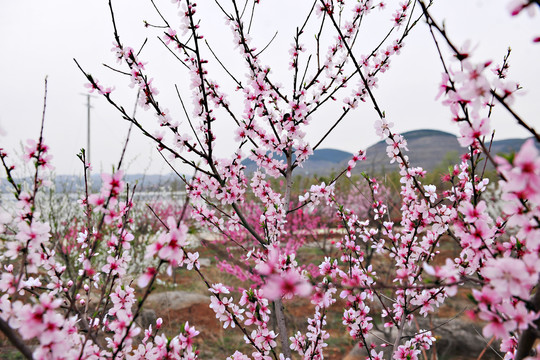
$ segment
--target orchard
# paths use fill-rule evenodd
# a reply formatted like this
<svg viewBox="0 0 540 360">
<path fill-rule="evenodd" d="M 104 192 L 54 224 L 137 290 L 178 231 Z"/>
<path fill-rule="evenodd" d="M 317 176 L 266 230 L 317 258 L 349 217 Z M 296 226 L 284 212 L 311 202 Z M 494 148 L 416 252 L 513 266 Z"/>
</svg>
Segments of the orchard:
<svg viewBox="0 0 540 360">
<path fill-rule="evenodd" d="M 230 352 L 216 355 L 232 360 L 322 359 L 329 356 L 334 337 L 346 337 L 350 343 L 365 350 L 365 359 L 436 359 L 436 326 L 418 327 L 418 319 L 436 319 L 443 305 L 464 291 L 470 297 L 466 315 L 480 325 L 483 337 L 506 359 L 539 359 L 540 291 L 540 163 L 537 119 L 522 118 L 514 100 L 524 90 L 510 77 L 511 51 L 478 61 L 473 59 L 474 49 L 458 42 L 431 11 L 434 1 L 316 0 L 299 19 L 288 49 L 279 49 L 289 68 L 280 75 L 264 62 L 265 52 L 278 51 L 249 35 L 254 16 L 265 1 L 216 1 L 212 5 L 225 21 L 217 25 L 232 38 L 230 54 L 218 54 L 205 39 L 204 14 L 191 0 L 173 0 L 172 5 L 152 1 L 160 23 L 145 23 L 177 64 L 178 81 L 189 85 L 189 93 L 178 92 L 174 105 L 160 99 L 159 78 L 153 79 L 143 46 L 125 43 L 113 0 L 109 3 L 114 70 L 137 94 L 137 113 L 115 95 L 123 85 L 107 83 L 91 73 L 98 65 L 74 59 L 89 92 L 106 101 L 131 128 L 147 137 L 186 189 L 182 202 L 170 199 L 137 203 L 137 186 L 124 181 L 123 153 L 112 173 L 102 175 L 101 190 L 93 192 L 88 175 L 92 165 L 84 148 L 78 155 L 85 181 L 79 197 L 62 208 L 47 196 L 53 184 L 53 164 L 44 135 L 48 80 L 45 84 L 40 137 L 26 143 L 23 160 L 31 166 L 32 176 L 23 181 L 13 154 L 0 148 L 3 178 L 14 198 L 0 207 L 0 329 L 5 339 L 25 359 L 198 359 L 203 336 L 194 317 L 171 333 L 165 333 L 167 318 L 141 325 L 147 300 L 162 282 L 175 278 L 179 271 L 190 272 L 207 290 L 216 323 L 241 337 Z M 464 155 L 434 184 L 425 169 L 410 164 L 406 138 L 394 130 L 400 115 L 388 112 L 376 95 L 380 80 L 389 74 L 410 37 L 421 31 L 430 38 L 438 56 L 428 61 L 440 63 L 441 85 L 431 91 L 446 108 L 441 117 L 455 124 Z M 399 179 L 394 189 L 375 173 L 355 171 L 371 156 L 363 143 L 341 171 L 328 178 L 301 178 L 295 173 L 341 124 L 361 108 L 369 108 L 376 121 L 362 125 L 386 141 L 388 162 L 398 165 Z M 490 151 L 494 129 L 491 119 L 494 111 L 516 127 L 522 127 L 530 137 L 516 154 L 495 154 Z M 229 284 L 214 279 L 216 272 L 202 266 L 196 238 L 212 233 L 212 240 L 203 241 L 217 259 L 216 267 L 235 281 Z M 538 0 L 508 1 L 508 17 L 538 12 Z M 364 34 L 363 24 L 382 11 L 391 14 L 384 33 Z M 291 323 L 290 307 L 301 300 L 311 309 L 299 328 Z M 317 141 L 308 141 L 306 135 L 314 126 L 325 129 Z M 234 151 L 226 155 L 219 142 L 234 138 Z M 367 35 L 376 42 L 368 51 L 360 47 Z M 331 108 L 332 118 L 322 121 L 318 114 Z M 254 171 L 246 171 L 246 158 L 256 165 Z M 327 328 L 337 318 L 341 331 Z M 387 336 L 374 342 L 375 329 Z M 448 246 L 456 250 L 456 256 L 445 256 Z M 155 124 L 140 118 L 152 114 Z M 226 64 L 230 58 L 236 59 L 234 68 Z M 540 41 L 531 34 L 531 47 Z"/>
</svg>

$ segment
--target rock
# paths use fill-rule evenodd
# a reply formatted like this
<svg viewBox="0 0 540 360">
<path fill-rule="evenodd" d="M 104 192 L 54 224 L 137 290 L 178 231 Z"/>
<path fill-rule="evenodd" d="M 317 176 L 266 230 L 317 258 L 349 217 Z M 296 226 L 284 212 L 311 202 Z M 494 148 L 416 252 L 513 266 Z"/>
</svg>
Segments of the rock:
<svg viewBox="0 0 540 360">
<path fill-rule="evenodd" d="M 154 311 L 150 309 L 143 309 L 138 319 L 138 323 L 143 329 L 147 329 L 149 325 L 153 325 L 156 323 L 157 317 L 155 311 Z"/>
<path fill-rule="evenodd" d="M 486 346 L 488 341 L 481 334 L 480 326 L 460 319 L 454 319 L 450 321 L 447 319 L 439 319 L 435 320 L 430 324 L 427 318 L 417 318 L 419 328 L 427 330 L 432 329 L 432 333 L 437 339 L 430 351 L 427 351 L 428 355 L 436 348 L 438 359 L 476 358 L 483 350 Z M 390 358 L 392 351 L 392 345 L 385 348 L 379 346 L 384 343 L 383 339 L 393 344 L 396 334 L 396 330 L 394 329 L 386 333 L 378 330 L 372 330 L 366 339 L 369 347 L 371 343 L 377 345 L 376 352 L 384 351 L 384 358 Z M 344 360 L 364 360 L 368 355 L 365 348 L 357 345 L 345 356 Z M 403 332 L 403 337 L 402 344 L 417 331 L 416 324 L 413 322 L 411 326 L 407 326 Z M 488 347 L 482 359 L 499 359 L 499 355 L 494 351 Z M 499 349 L 499 344 L 493 342 L 492 349 Z"/>
<path fill-rule="evenodd" d="M 203 303 L 207 304 L 210 303 L 210 297 L 204 295 L 182 291 L 166 291 L 168 292 L 154 293 L 149 295 L 145 302 L 144 307 L 147 308 L 159 310 L 167 309 L 172 310 L 179 310 L 187 308 L 193 305 Z"/>
<path fill-rule="evenodd" d="M 207 258 L 199 258 L 199 263 L 201 267 L 209 267 L 211 264 L 211 259 Z"/>
<path fill-rule="evenodd" d="M 489 339 L 484 338 L 481 334 L 481 325 L 466 321 L 455 319 L 445 324 L 445 320 L 440 320 L 434 321 L 433 327 L 440 326 L 432 331 L 434 335 L 437 339 L 436 344 L 437 352 L 440 359 L 451 359 L 459 356 L 463 357 L 472 355 L 475 359 L 486 347 Z M 499 341 L 491 344 L 491 348 L 488 347 L 482 359 L 500 359 L 500 357 L 492 348 L 498 350 L 500 345 Z M 430 329 L 429 324 L 424 320 L 425 325 L 421 328 Z"/>
</svg>

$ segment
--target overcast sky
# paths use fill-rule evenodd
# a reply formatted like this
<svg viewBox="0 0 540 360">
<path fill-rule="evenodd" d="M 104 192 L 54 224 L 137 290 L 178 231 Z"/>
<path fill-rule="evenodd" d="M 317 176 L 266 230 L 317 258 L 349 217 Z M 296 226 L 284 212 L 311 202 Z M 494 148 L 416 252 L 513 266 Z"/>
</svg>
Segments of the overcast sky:
<svg viewBox="0 0 540 360">
<path fill-rule="evenodd" d="M 0 146 L 9 150 L 20 149 L 21 140 L 38 137 L 41 117 L 44 79 L 47 74 L 49 83 L 45 131 L 45 139 L 52 151 L 57 174 L 80 174 L 81 168 L 76 157 L 79 148 L 86 147 L 86 116 L 85 79 L 73 61 L 73 57 L 103 84 L 116 86 L 114 96 L 128 109 L 132 109 L 135 99 L 134 90 L 128 87 L 128 79 L 104 67 L 102 63 L 117 66 L 111 50 L 113 38 L 107 0 L 36 0 L 12 1 L 2 0 L 0 7 L 0 71 L 3 81 L 0 91 L 0 126 L 5 135 L 0 135 Z M 519 82 L 525 89 L 515 104 L 516 111 L 538 129 L 540 109 L 540 44 L 532 44 L 532 38 L 540 34 L 539 17 L 531 18 L 524 14 L 514 18 L 509 15 L 506 0 L 435 0 L 432 13 L 440 21 L 444 20 L 449 34 L 458 45 L 470 39 L 477 61 L 491 60 L 500 64 L 508 46 L 512 47 L 510 78 Z M 375 93 L 388 118 L 396 124 L 395 130 L 399 132 L 427 128 L 457 133 L 457 127 L 451 123 L 449 111 L 434 99 L 440 79 L 441 67 L 427 28 L 422 22 L 405 42 L 401 55 L 393 58 L 389 72 L 379 75 L 379 87 Z M 125 45 L 139 48 L 146 37 L 150 39 L 139 57 L 148 63 L 149 74 L 155 78 L 154 84 L 160 90 L 159 101 L 182 121 L 182 113 L 173 89 L 176 83 L 190 105 L 189 81 L 182 68 L 155 37 L 161 36 L 160 30 L 144 28 L 142 20 L 162 24 L 148 0 L 114 0 L 120 36 Z M 257 47 L 262 48 L 278 30 L 276 39 L 262 57 L 273 68 L 273 75 L 287 86 L 288 53 L 294 32 L 311 6 L 312 1 L 263 0 L 255 15 L 251 34 Z M 101 97 L 92 98 L 91 156 L 95 171 L 110 171 L 113 164 L 117 163 L 128 125 Z M 322 147 L 353 151 L 364 149 L 378 141 L 372 124 L 377 117 L 370 104 L 366 103 L 343 122 Z M 231 42 L 230 32 L 213 1 L 201 0 L 197 15 L 201 17 L 201 31 L 224 62 L 243 79 L 240 57 Z M 135 131 L 128 147 L 127 158 L 127 171 L 131 173 L 168 173 L 169 169 L 157 154 L 152 144 Z M 359 40 L 359 47 L 368 50 L 391 25 L 389 13 L 379 13 L 368 20 Z M 520 130 L 501 108 L 495 111 L 493 123 L 498 139 L 529 136 Z M 314 144 L 332 123 L 336 113 L 330 108 L 314 116 L 308 139 Z M 230 135 L 231 123 L 228 119 L 220 123 L 216 122 L 219 150 L 225 156 L 235 148 Z M 155 0 L 171 24 L 179 24 L 177 10 L 166 0 Z M 209 75 L 227 86 L 233 85 L 221 70 Z M 148 126 L 153 128 L 154 117 L 138 108 L 138 113 Z M 388 0 L 388 7 L 391 11 L 397 2 Z M 206 58 L 213 60 L 207 49 L 203 49 Z"/>
</svg>

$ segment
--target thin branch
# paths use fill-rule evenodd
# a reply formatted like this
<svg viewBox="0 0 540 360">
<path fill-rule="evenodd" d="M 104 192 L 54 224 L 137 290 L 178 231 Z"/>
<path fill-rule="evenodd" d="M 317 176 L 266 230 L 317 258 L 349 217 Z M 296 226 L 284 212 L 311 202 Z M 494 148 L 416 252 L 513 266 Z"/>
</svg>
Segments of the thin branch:
<svg viewBox="0 0 540 360">
<path fill-rule="evenodd" d="M 205 154 L 206 156 L 206 152 L 204 149 L 196 131 L 195 130 L 191 121 L 191 119 L 184 104 L 183 100 L 178 89 L 178 87 L 175 83 L 175 88 L 177 95 L 179 99 L 185 115 L 191 129 L 198 143 L 202 150 Z"/>
<path fill-rule="evenodd" d="M 249 35 L 251 28 L 254 16 L 255 8 L 257 2 L 254 0 L 253 3 L 250 19 L 247 32 Z M 246 3 L 247 5 L 247 2 Z"/>
<path fill-rule="evenodd" d="M 112 67 L 110 65 L 103 63 L 102 65 L 107 68 L 116 72 L 124 75 L 131 76 L 131 74 L 127 72 L 122 71 Z"/>
<path fill-rule="evenodd" d="M 262 53 L 269 47 L 276 37 L 278 33 L 278 31 L 277 30 L 271 39 L 264 48 L 253 56 L 257 57 Z"/>
<path fill-rule="evenodd" d="M 210 46 L 207 40 L 205 38 L 205 43 L 210 51 L 214 57 L 218 62 L 221 66 L 233 80 L 238 86 L 238 88 L 243 89 L 243 87 L 240 81 L 238 81 L 234 75 L 232 75 L 222 62 L 220 60 L 217 56 L 213 50 Z M 277 31 L 276 34 L 277 36 Z"/>
<path fill-rule="evenodd" d="M 347 108 L 338 119 L 334 124 L 325 134 L 313 148 L 313 151 L 315 151 L 321 144 L 326 138 L 335 128 L 345 117 L 350 110 L 350 108 Z"/>
<path fill-rule="evenodd" d="M 148 40 L 148 38 L 145 38 L 145 39 L 138 52 L 137 51 L 137 56 L 139 56 L 142 51 Z"/>
<path fill-rule="evenodd" d="M 505 99 L 498 94 L 493 90 L 490 91 L 490 92 L 516 120 L 517 122 L 534 136 L 537 142 L 540 142 L 540 135 L 536 132 L 534 128 L 531 127 L 523 121 L 521 117 L 514 112 L 506 102 Z"/>
<path fill-rule="evenodd" d="M 116 170 L 120 170 L 125 154 L 129 140 L 130 140 L 131 131 L 133 126 L 133 125 L 132 121 L 129 126 L 128 132 L 126 138 L 122 151 L 119 162 Z M 133 113 L 132 117 L 134 118 L 136 114 L 140 92 L 138 92 L 137 95 L 133 111 Z"/>
<path fill-rule="evenodd" d="M 167 49 L 172 54 L 182 65 L 188 69 L 189 69 L 189 67 L 185 62 L 185 61 L 180 58 L 159 36 L 158 39 Z"/>
</svg>

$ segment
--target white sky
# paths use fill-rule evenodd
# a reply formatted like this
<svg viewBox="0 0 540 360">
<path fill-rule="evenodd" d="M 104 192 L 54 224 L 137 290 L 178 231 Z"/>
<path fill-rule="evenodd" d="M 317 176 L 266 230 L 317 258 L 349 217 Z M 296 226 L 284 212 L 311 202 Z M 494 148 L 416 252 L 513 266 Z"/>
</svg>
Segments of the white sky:
<svg viewBox="0 0 540 360">
<path fill-rule="evenodd" d="M 0 4 L 0 73 L 4 83 L 0 88 L 0 126 L 7 135 L 0 136 L 0 146 L 8 150 L 19 149 L 21 141 L 38 136 L 41 117 L 44 78 L 47 74 L 49 82 L 45 134 L 45 139 L 51 149 L 57 174 L 80 174 L 81 170 L 76 154 L 81 147 L 86 147 L 86 116 L 84 76 L 76 67 L 73 58 L 105 85 L 115 85 L 114 97 L 131 113 L 136 95 L 128 86 L 128 79 L 103 67 L 102 62 L 117 67 L 111 50 L 113 38 L 107 0 L 36 0 L 14 1 L 2 0 Z M 508 46 L 512 47 L 510 78 L 519 82 L 526 89 L 513 106 L 535 128 L 540 128 L 540 73 L 539 68 L 540 44 L 532 44 L 532 37 L 540 35 L 539 18 L 530 18 L 524 14 L 512 19 L 506 8 L 508 0 L 436 0 L 431 12 L 439 21 L 445 20 L 447 31 L 456 44 L 463 44 L 468 38 L 476 48 L 474 60 L 501 62 Z M 449 111 L 434 100 L 442 70 L 427 28 L 422 21 L 405 42 L 401 55 L 393 57 L 390 70 L 384 74 L 379 74 L 379 87 L 375 93 L 389 120 L 395 122 L 397 132 L 428 128 L 457 133 L 457 127 L 451 123 Z M 185 72 L 156 38 L 162 32 L 143 27 L 143 20 L 161 24 L 149 1 L 143 0 L 114 0 L 118 27 L 123 43 L 138 49 L 147 36 L 150 40 L 139 57 L 145 61 L 156 86 L 160 91 L 159 102 L 181 121 L 182 112 L 174 91 L 174 83 L 180 87 L 187 105 L 191 104 L 188 79 Z M 289 88 L 287 73 L 289 57 L 288 52 L 296 26 L 300 25 L 311 5 L 311 1 L 263 0 L 255 15 L 251 34 L 258 48 L 263 48 L 277 29 L 278 37 L 261 58 L 271 64 L 273 75 Z M 110 171 L 113 164 L 117 163 L 128 125 L 103 98 L 94 98 L 92 113 L 92 161 L 95 171 Z M 335 148 L 352 152 L 369 146 L 378 141 L 372 125 L 377 116 L 368 102 L 347 118 L 321 147 Z M 201 16 L 201 30 L 221 58 L 243 80 L 241 60 L 231 41 L 230 32 L 213 1 L 200 0 L 197 15 Z M 170 171 L 154 149 L 152 144 L 135 131 L 128 147 L 127 160 L 129 173 L 166 173 Z M 372 16 L 361 33 L 359 51 L 370 49 L 390 26 L 390 12 Z M 499 108 L 495 113 L 493 122 L 498 139 L 528 136 Z M 308 138 L 314 145 L 337 116 L 331 108 L 314 115 Z M 234 149 L 230 131 L 232 122 L 228 119 L 221 123 L 216 122 L 219 151 L 225 156 Z M 155 0 L 171 24 L 179 24 L 176 7 L 172 7 L 169 0 Z M 233 85 L 219 68 L 209 66 L 216 71 L 209 75 L 228 87 Z M 153 129 L 154 117 L 138 108 L 138 114 Z M 205 57 L 213 62 L 212 55 L 204 48 Z M 398 1 L 388 0 L 391 11 Z M 305 37 L 303 43 L 312 44 L 312 37 Z M 244 105 L 237 104 L 240 113 Z M 189 171 L 181 166 L 179 171 Z"/>
</svg>

